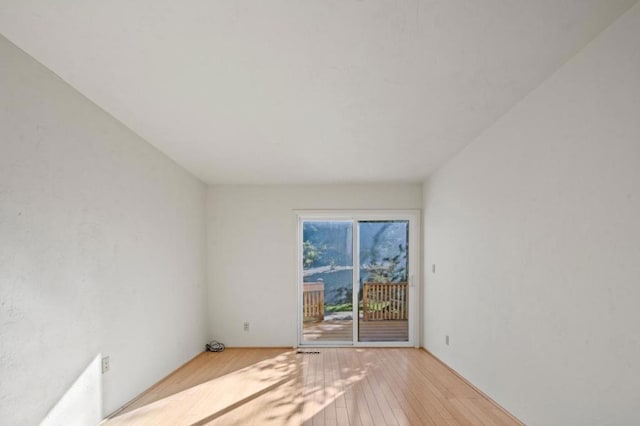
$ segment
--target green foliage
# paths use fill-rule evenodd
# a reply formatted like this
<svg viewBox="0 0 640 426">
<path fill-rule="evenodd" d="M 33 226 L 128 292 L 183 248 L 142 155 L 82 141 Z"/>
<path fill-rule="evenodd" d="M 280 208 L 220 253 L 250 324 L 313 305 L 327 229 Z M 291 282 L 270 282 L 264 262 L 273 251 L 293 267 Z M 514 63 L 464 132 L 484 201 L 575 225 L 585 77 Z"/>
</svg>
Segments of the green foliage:
<svg viewBox="0 0 640 426">
<path fill-rule="evenodd" d="M 373 262 L 365 268 L 369 274 L 368 281 L 378 283 L 401 282 L 407 281 L 407 245 L 399 244 L 397 255 L 385 257 L 379 262 Z"/>
<path fill-rule="evenodd" d="M 352 239 L 352 225 L 348 222 L 319 222 L 305 222 L 303 225 L 303 243 L 308 249 L 308 256 L 304 257 L 305 262 L 304 266 L 306 269 L 319 267 L 328 266 L 333 268 L 351 264 L 353 257 L 351 248 L 348 244 Z"/>
<path fill-rule="evenodd" d="M 325 312 L 348 312 L 352 311 L 353 307 L 352 303 L 343 303 L 345 304 L 325 305 Z"/>
<path fill-rule="evenodd" d="M 331 258 L 329 264 L 331 272 L 332 271 L 334 271 L 336 269 L 337 263 L 335 258 Z"/>
<path fill-rule="evenodd" d="M 351 287 L 340 287 L 335 290 L 335 300 L 340 304 L 350 304 L 352 300 L 353 295 L 353 291 Z"/>
<path fill-rule="evenodd" d="M 318 246 L 314 245 L 312 242 L 307 240 L 303 242 L 303 269 L 308 269 L 315 265 L 316 263 L 322 256 L 326 250 L 326 245 Z"/>
<path fill-rule="evenodd" d="M 379 312 L 381 311 L 388 310 L 390 303 L 388 302 L 379 302 L 375 303 L 369 303 L 368 306 L 369 311 L 375 311 Z"/>
</svg>

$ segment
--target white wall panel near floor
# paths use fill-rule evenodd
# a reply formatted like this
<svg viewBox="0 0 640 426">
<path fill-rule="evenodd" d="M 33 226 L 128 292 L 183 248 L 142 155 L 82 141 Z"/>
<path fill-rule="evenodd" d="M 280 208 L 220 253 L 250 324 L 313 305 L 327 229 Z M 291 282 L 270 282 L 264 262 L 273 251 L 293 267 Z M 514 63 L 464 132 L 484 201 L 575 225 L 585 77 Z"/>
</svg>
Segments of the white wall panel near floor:
<svg viewBox="0 0 640 426">
<path fill-rule="evenodd" d="M 95 401 L 109 413 L 200 351 L 206 338 L 205 229 L 205 186 L 2 37 L 0 39 L 0 423 L 10 425 L 38 424 L 51 411 L 49 422 L 74 425 L 73 421 L 101 415 Z M 111 370 L 102 377 L 104 387 L 96 383 L 96 356 L 110 355 Z M 64 410 L 71 410 L 74 415 L 66 418 Z"/>
<path fill-rule="evenodd" d="M 424 339 L 427 348 L 529 425 L 637 425 L 640 393 L 640 162 L 640 4 L 635 6 L 429 180 L 425 187 L 425 212 L 426 268 Z M 450 346 L 445 345 L 445 334 L 450 336 Z M 431 264 L 436 264 L 436 274 L 431 273 Z"/>
<path fill-rule="evenodd" d="M 296 344 L 297 292 L 296 282 L 297 266 L 297 220 L 295 209 L 317 210 L 324 209 L 415 209 L 421 207 L 422 195 L 421 184 L 400 185 L 289 185 L 285 186 L 233 185 L 220 185 L 208 186 L 208 216 L 209 300 L 211 337 L 233 346 L 291 346 Z M 250 331 L 243 331 L 244 321 L 250 322 Z"/>
</svg>

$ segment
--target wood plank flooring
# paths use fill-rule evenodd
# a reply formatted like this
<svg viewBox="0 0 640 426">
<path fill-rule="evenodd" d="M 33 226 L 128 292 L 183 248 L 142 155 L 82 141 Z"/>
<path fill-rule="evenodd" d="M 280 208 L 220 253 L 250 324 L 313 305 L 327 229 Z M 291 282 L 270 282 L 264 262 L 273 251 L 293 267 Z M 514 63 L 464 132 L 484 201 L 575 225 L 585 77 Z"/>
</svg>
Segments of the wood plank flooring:
<svg viewBox="0 0 640 426">
<path fill-rule="evenodd" d="M 203 353 L 150 389 L 103 424 L 108 426 L 121 425 L 417 425 L 521 425 L 516 420 L 474 389 L 427 352 L 411 348 L 336 348 L 304 349 L 302 355 L 291 349 L 228 349 L 221 353 Z"/>
</svg>

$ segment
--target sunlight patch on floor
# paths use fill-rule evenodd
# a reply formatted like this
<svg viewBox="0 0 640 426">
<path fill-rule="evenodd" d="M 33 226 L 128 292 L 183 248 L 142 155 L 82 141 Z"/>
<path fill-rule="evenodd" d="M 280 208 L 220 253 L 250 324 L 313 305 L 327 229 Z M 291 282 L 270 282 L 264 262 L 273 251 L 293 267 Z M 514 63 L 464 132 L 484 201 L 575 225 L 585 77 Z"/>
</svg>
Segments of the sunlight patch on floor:
<svg viewBox="0 0 640 426">
<path fill-rule="evenodd" d="M 334 377 L 328 382 L 323 372 L 322 362 L 337 362 L 337 360 L 323 360 L 322 355 L 308 354 L 296 354 L 293 350 L 278 356 L 268 359 L 163 398 L 104 421 L 103 425 L 111 426 L 115 425 L 148 424 L 194 425 L 215 424 L 300 424 L 314 416 L 345 393 L 346 389 L 364 378 L 367 372 L 365 368 L 348 368 L 342 377 Z"/>
</svg>

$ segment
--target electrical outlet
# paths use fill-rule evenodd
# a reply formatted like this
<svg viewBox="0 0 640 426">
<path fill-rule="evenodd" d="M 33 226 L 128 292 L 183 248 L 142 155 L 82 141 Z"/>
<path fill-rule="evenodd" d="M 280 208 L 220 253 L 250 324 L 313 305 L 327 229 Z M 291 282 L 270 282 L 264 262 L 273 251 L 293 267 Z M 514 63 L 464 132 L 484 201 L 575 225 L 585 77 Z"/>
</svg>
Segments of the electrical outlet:
<svg viewBox="0 0 640 426">
<path fill-rule="evenodd" d="M 450 341 L 450 339 L 448 335 L 446 335 L 445 338 L 445 342 L 447 346 L 449 345 Z"/>
<path fill-rule="evenodd" d="M 436 270 L 436 265 L 434 264 L 432 264 L 432 273 L 435 274 Z"/>
<path fill-rule="evenodd" d="M 245 321 L 243 327 L 243 328 L 245 332 L 249 332 L 250 330 L 250 323 L 247 321 Z"/>
<path fill-rule="evenodd" d="M 104 374 L 110 370 L 110 360 L 109 356 L 102 358 L 102 374 Z"/>
</svg>

